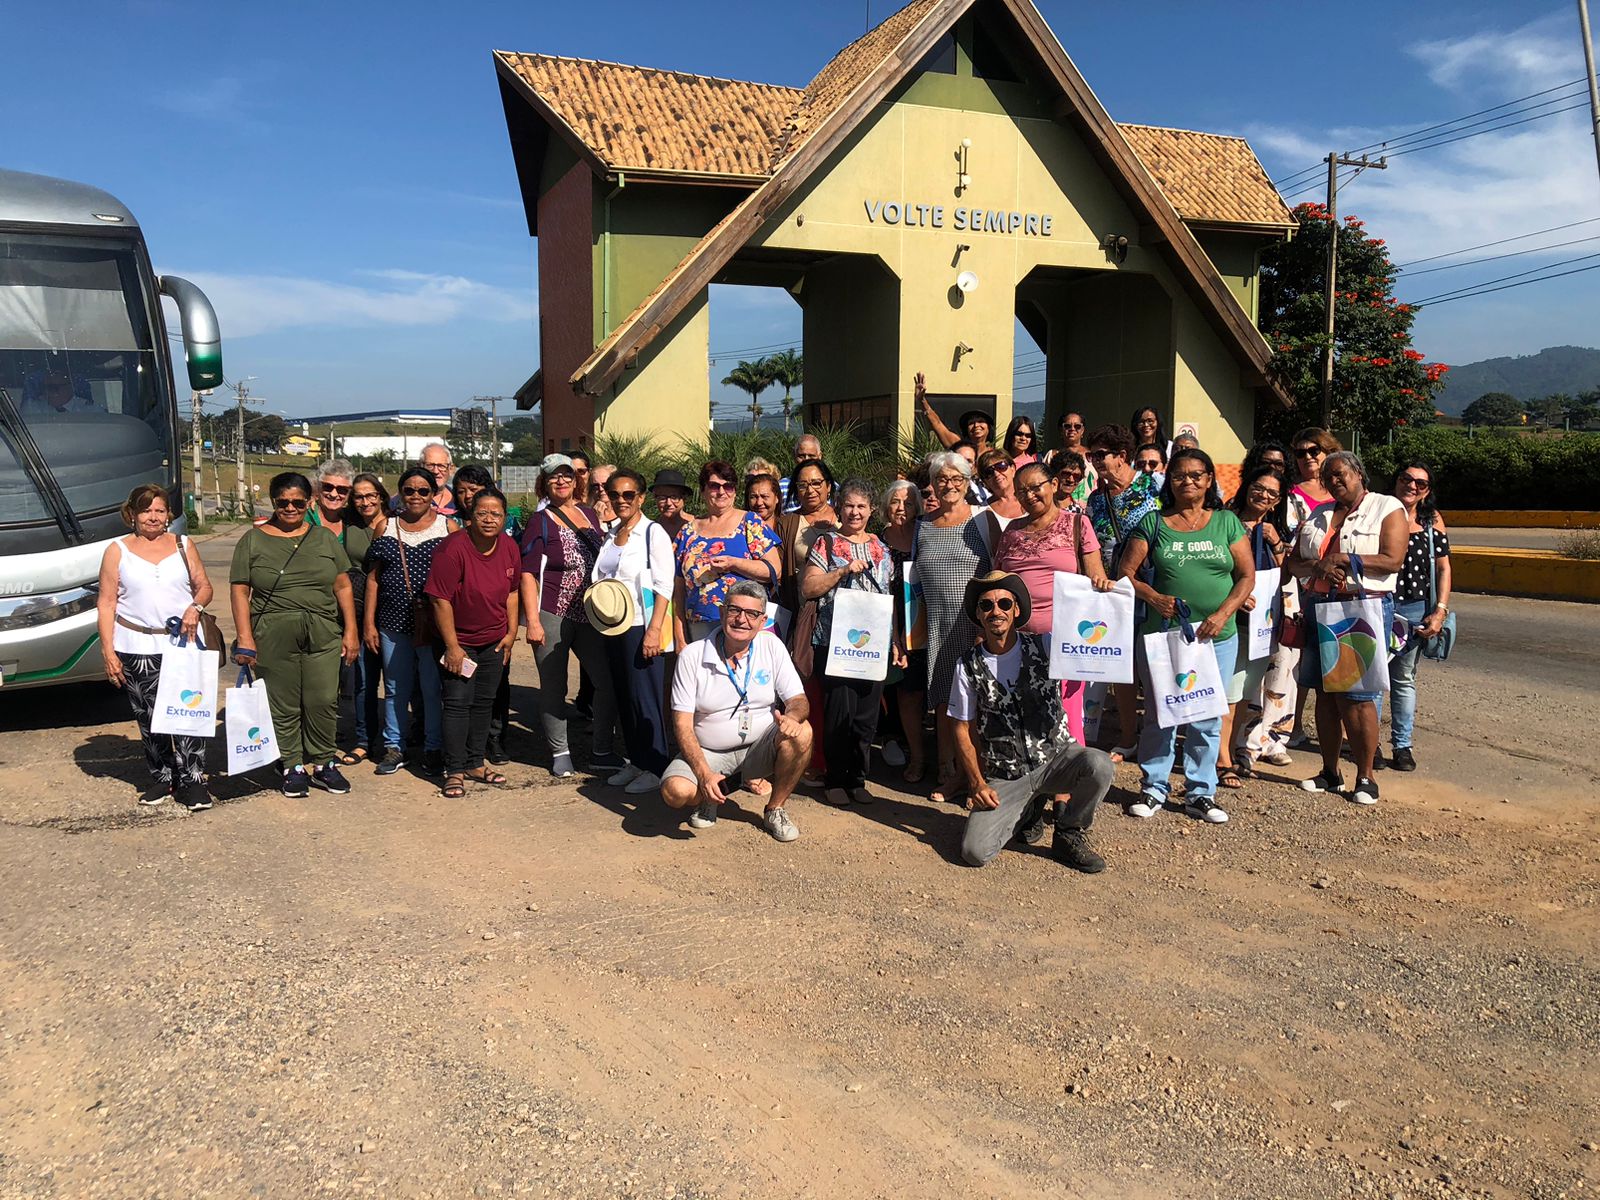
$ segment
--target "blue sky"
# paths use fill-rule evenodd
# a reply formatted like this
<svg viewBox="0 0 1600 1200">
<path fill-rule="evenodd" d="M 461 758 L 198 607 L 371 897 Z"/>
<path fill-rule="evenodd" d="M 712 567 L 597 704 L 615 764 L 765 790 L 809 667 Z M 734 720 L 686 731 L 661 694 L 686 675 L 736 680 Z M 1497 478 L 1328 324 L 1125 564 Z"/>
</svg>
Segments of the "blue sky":
<svg viewBox="0 0 1600 1200">
<path fill-rule="evenodd" d="M 672 3 L 354 3 L 200 4 L 179 0 L 13 6 L 6 23 L 7 83 L 0 105 L 0 165 L 92 182 L 118 195 L 141 219 L 158 269 L 186 275 L 205 285 L 219 308 L 228 378 L 253 375 L 266 407 L 296 414 L 398 405 L 434 407 L 516 388 L 536 366 L 534 255 L 518 199 L 490 53 L 495 48 L 577 55 L 803 86 L 835 50 L 863 32 L 866 6 L 858 0 L 791 5 L 676 0 Z M 1559 85 L 1583 73 L 1576 18 L 1571 3 L 1348 2 L 1335 6 L 1277 6 L 1269 20 L 1258 3 L 1147 2 L 1135 19 L 1128 6 L 1041 0 L 1042 11 L 1115 119 L 1247 135 L 1275 179 L 1312 165 L 1326 150 L 1351 148 Z M 1600 215 L 1600 183 L 1584 110 L 1402 158 L 1349 184 L 1340 206 L 1388 241 L 1399 263 Z M 1456 362 L 1568 343 L 1599 344 L 1600 271 L 1438 307 L 1419 318 L 1417 345 L 1432 358 Z M 754 303 L 713 297 L 713 352 L 798 339 L 798 310 L 775 294 Z M 1595 243 L 1418 277 L 1398 290 L 1413 299 L 1600 249 Z M 1482 252 L 1489 254 L 1600 234 L 1599 223 Z M 893 10 L 892 0 L 876 0 L 874 21 Z"/>
</svg>

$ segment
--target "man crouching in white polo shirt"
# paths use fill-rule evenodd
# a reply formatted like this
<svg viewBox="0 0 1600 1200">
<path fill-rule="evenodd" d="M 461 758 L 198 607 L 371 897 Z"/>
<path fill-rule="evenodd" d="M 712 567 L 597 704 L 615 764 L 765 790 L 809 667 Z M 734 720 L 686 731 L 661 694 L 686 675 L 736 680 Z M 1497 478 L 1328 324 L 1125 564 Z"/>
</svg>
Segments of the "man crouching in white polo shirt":
<svg viewBox="0 0 1600 1200">
<path fill-rule="evenodd" d="M 779 842 L 793 842 L 800 834 L 784 808 L 810 757 L 812 742 L 808 701 L 787 649 L 775 635 L 764 631 L 768 590 L 756 581 L 742 580 L 728 588 L 717 633 L 681 650 L 672 687 L 672 722 L 680 752 L 662 775 L 661 796 L 672 809 L 695 807 L 688 824 L 696 830 L 712 828 L 725 797 L 723 784 L 737 773 L 743 782 L 766 778 L 773 782 L 763 817 L 764 828 Z"/>
</svg>

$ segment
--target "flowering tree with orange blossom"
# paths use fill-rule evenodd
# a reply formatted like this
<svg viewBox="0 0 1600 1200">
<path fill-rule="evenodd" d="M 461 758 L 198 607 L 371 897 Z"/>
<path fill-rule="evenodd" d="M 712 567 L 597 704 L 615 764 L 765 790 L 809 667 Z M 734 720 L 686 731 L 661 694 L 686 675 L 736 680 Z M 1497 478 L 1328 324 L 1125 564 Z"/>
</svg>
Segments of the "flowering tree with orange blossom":
<svg viewBox="0 0 1600 1200">
<path fill-rule="evenodd" d="M 1335 354 L 1331 421 L 1336 430 L 1358 429 L 1363 439 L 1386 439 L 1390 429 L 1428 423 L 1434 418 L 1436 396 L 1448 366 L 1427 359 L 1412 346 L 1411 329 L 1417 309 L 1397 301 L 1392 293 L 1397 273 L 1382 239 L 1369 237 L 1359 219 L 1349 215 L 1339 222 L 1338 267 L 1335 296 Z M 1326 344 L 1324 282 L 1328 241 L 1334 230 L 1325 205 L 1305 202 L 1294 209 L 1300 227 L 1291 241 L 1274 245 L 1263 253 L 1260 275 L 1260 325 L 1274 352 L 1273 370 L 1297 403 L 1289 412 L 1263 406 L 1258 413 L 1258 435 L 1283 436 L 1318 419 L 1320 413 L 1322 358 Z"/>
</svg>

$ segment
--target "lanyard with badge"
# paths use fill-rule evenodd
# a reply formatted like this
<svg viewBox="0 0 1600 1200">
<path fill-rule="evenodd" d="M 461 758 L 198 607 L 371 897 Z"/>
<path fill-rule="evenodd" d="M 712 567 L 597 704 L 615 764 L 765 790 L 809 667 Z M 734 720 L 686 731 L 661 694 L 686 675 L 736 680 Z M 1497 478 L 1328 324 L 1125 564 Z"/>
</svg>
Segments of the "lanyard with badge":
<svg viewBox="0 0 1600 1200">
<path fill-rule="evenodd" d="M 747 647 L 743 686 L 741 687 L 732 667 L 726 662 L 726 645 L 724 640 L 723 645 L 724 657 L 722 665 L 731 685 L 739 697 L 735 710 L 738 715 L 738 732 L 741 742 L 747 739 L 750 733 L 752 720 L 748 699 L 754 646 Z"/>
</svg>

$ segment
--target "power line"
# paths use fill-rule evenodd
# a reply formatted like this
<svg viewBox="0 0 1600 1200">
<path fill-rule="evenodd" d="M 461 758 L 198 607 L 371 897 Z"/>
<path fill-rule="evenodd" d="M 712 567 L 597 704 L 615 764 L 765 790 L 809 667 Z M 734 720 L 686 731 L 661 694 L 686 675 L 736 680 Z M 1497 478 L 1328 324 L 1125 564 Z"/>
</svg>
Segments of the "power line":
<svg viewBox="0 0 1600 1200">
<path fill-rule="evenodd" d="M 1545 234 L 1582 226 L 1600 221 L 1600 217 L 1594 217 L 1564 224 L 1520 235 L 1516 235 L 1498 240 L 1458 249 L 1414 260 L 1406 263 L 1396 265 L 1402 270 L 1420 264 L 1492 247 Z"/>
<path fill-rule="evenodd" d="M 1471 138 L 1501 131 L 1587 107 L 1588 103 L 1586 99 L 1579 103 L 1534 116 L 1493 126 L 1470 133 L 1390 152 L 1387 157 L 1396 157 L 1436 148 Z"/>
<path fill-rule="evenodd" d="M 1450 290 L 1422 300 L 1407 302 L 1415 306 L 1436 303 L 1448 298 L 1457 298 L 1459 293 L 1469 292 L 1481 287 L 1518 279 L 1557 267 L 1600 257 L 1600 253 L 1595 253 L 1546 264 L 1523 271 Z"/>
<path fill-rule="evenodd" d="M 1403 145 L 1431 133 L 1448 131 L 1455 132 L 1463 128 L 1471 128 L 1461 123 L 1516 106 L 1586 82 L 1586 77 L 1579 78 L 1512 100 L 1363 146 L 1353 149 L 1351 154 L 1378 149 L 1384 150 Z M 1283 188 L 1303 176 L 1317 174 L 1323 167 L 1319 163 L 1294 172 L 1273 182 L 1275 187 Z M 1562 96 L 1518 111 L 1523 112 L 1571 97 Z M 1500 120 L 1515 113 L 1501 113 L 1496 117 L 1490 117 L 1491 121 Z M 1481 132 L 1494 132 L 1490 129 Z"/>
<path fill-rule="evenodd" d="M 1443 299 L 1430 302 L 1432 306 L 1510 289 L 1600 269 L 1600 263 L 1533 279 L 1526 279 L 1519 282 L 1508 283 L 1497 287 L 1484 287 L 1476 291 L 1470 291 L 1454 295 L 1448 295 Z"/>
<path fill-rule="evenodd" d="M 1588 237 L 1489 256 L 1428 268 L 1424 270 L 1406 273 L 1407 279 L 1426 274 L 1528 255 L 1600 240 L 1600 235 L 1593 235 Z"/>
</svg>

